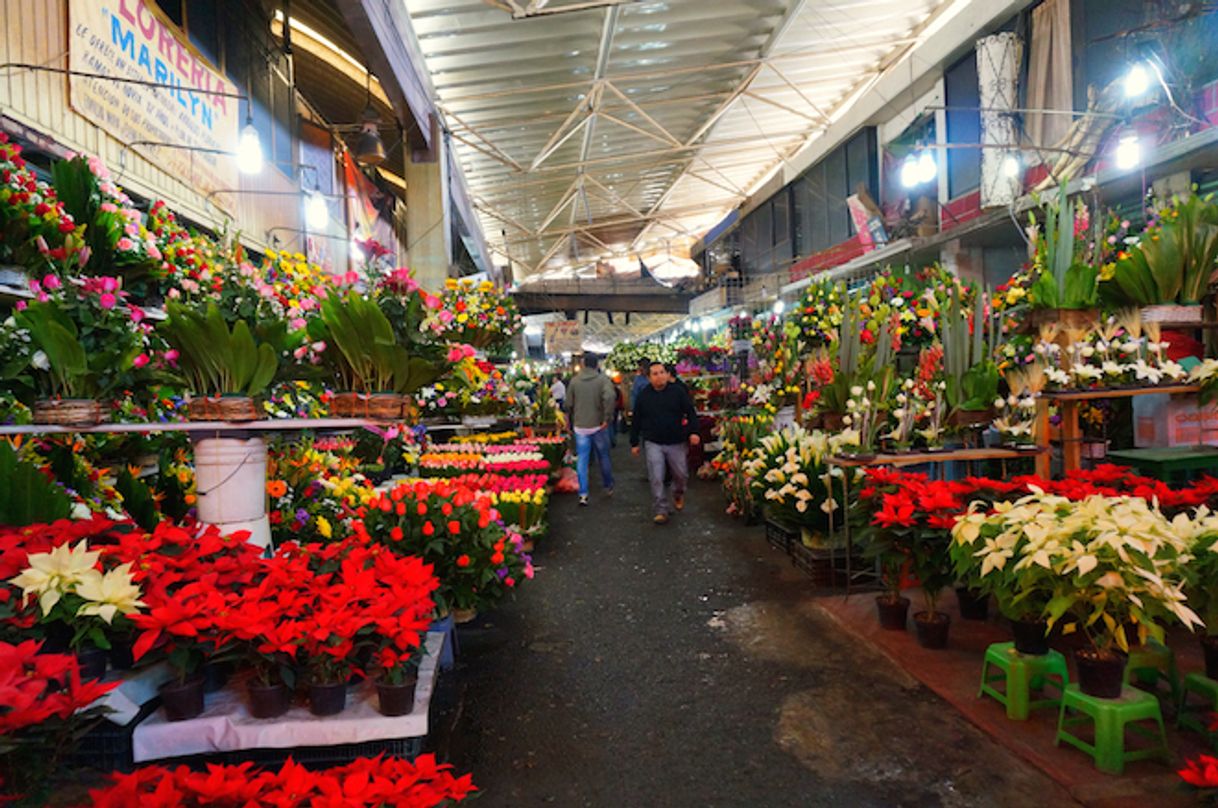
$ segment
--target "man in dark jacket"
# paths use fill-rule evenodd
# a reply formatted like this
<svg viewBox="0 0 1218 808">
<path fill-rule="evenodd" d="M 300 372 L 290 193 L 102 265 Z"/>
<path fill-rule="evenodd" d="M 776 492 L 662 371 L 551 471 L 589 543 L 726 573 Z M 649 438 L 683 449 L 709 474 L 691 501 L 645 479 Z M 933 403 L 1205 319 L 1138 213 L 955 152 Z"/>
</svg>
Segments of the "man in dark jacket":
<svg viewBox="0 0 1218 808">
<path fill-rule="evenodd" d="M 637 396 L 631 430 L 632 454 L 640 454 L 640 438 L 643 442 L 655 513 L 654 520 L 656 524 L 664 524 L 669 520 L 667 496 L 665 490 L 665 469 L 671 471 L 673 482 L 673 507 L 679 511 L 683 509 L 688 476 L 687 455 L 687 442 L 696 445 L 701 441 L 697 433 L 698 416 L 688 392 L 683 385 L 670 384 L 670 375 L 662 362 L 653 362 L 649 367 L 649 386 L 642 389 Z"/>
<path fill-rule="evenodd" d="M 614 483 L 611 466 L 609 425 L 613 421 L 616 398 L 614 386 L 611 380 L 598 370 L 599 358 L 594 355 L 585 355 L 584 368 L 568 385 L 564 409 L 568 413 L 575 436 L 580 505 L 588 505 L 590 456 L 594 451 L 598 456 L 605 495 L 612 496 Z"/>
</svg>

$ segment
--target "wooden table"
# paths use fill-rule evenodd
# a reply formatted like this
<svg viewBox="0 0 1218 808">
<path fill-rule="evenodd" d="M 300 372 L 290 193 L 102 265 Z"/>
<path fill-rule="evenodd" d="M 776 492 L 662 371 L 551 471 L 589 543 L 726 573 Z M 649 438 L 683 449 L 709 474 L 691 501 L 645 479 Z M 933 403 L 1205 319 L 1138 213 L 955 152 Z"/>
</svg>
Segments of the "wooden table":
<svg viewBox="0 0 1218 808">
<path fill-rule="evenodd" d="M 1054 402 L 1058 405 L 1061 417 L 1061 435 L 1064 475 L 1081 468 L 1081 446 L 1083 439 L 1079 421 L 1079 405 L 1089 401 L 1128 398 L 1145 395 L 1167 394 L 1172 395 L 1193 394 L 1199 391 L 1199 386 L 1188 384 L 1176 384 L 1145 387 L 1100 389 L 1080 391 L 1043 391 L 1038 398 L 1038 410 L 1036 430 L 1037 442 L 1043 451 L 1037 458 L 1036 471 L 1038 476 L 1047 479 L 1051 476 L 1051 456 L 1049 452 L 1049 405 Z"/>
</svg>

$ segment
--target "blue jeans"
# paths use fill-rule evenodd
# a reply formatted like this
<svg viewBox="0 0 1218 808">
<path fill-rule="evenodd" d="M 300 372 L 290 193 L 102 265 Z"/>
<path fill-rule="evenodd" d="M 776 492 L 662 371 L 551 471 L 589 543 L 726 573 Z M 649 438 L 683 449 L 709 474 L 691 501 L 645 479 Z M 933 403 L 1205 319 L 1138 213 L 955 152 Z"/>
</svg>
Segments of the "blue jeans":
<svg viewBox="0 0 1218 808">
<path fill-rule="evenodd" d="M 610 437 L 608 429 L 603 428 L 595 433 L 588 435 L 575 434 L 575 441 L 577 457 L 577 469 L 580 495 L 587 495 L 589 491 L 589 468 L 592 451 L 595 451 L 599 458 L 603 489 L 611 489 L 614 485 L 610 454 Z"/>
</svg>

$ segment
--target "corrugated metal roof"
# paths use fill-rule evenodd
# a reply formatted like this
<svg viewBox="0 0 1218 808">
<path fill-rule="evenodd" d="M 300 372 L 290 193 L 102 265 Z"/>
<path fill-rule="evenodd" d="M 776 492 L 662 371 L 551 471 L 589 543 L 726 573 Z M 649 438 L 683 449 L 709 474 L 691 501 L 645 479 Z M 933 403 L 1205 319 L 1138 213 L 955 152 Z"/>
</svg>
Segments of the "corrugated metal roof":
<svg viewBox="0 0 1218 808">
<path fill-rule="evenodd" d="M 492 249 L 516 262 L 516 277 L 567 267 L 574 269 L 607 254 L 687 247 L 842 112 L 860 90 L 909 45 L 946 0 L 670 0 L 663 2 L 561 0 L 404 0 Z"/>
</svg>

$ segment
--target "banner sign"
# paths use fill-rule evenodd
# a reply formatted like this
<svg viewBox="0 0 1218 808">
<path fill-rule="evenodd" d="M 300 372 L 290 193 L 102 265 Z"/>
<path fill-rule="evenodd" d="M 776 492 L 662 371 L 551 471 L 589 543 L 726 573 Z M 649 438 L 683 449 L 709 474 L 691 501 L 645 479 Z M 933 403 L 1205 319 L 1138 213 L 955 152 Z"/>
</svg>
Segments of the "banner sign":
<svg viewBox="0 0 1218 808">
<path fill-rule="evenodd" d="M 234 151 L 238 137 L 240 99 L 216 93 L 237 93 L 239 89 L 195 50 L 181 30 L 168 21 L 154 4 L 145 0 L 71 0 L 69 6 L 69 64 L 70 70 L 172 86 L 157 87 L 70 75 L 70 100 L 73 110 L 132 148 L 151 162 L 203 193 L 237 187 L 236 161 L 232 155 L 141 145 L 142 140 L 200 149 Z"/>
<path fill-rule="evenodd" d="M 583 341 L 582 324 L 577 320 L 564 320 L 560 321 L 549 321 L 544 324 L 544 341 L 546 354 L 555 356 L 565 353 L 574 354 L 582 352 Z"/>
</svg>

